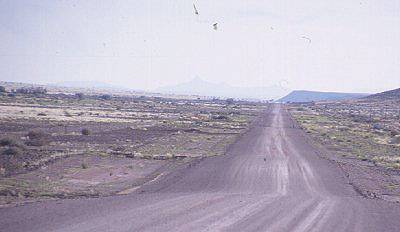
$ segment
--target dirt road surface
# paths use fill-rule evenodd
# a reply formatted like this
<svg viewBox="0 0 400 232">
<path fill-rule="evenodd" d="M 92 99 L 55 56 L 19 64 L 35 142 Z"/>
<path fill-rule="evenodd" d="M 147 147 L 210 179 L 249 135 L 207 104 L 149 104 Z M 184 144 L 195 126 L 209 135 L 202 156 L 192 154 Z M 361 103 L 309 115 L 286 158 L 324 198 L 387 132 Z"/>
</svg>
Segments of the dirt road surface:
<svg viewBox="0 0 400 232">
<path fill-rule="evenodd" d="M 318 151 L 310 145 L 304 133 L 298 128 L 282 105 L 274 105 L 257 121 L 252 129 L 245 134 L 232 146 L 227 155 L 205 159 L 184 169 L 162 176 L 127 195 L 102 198 L 53 201 L 34 203 L 17 207 L 0 209 L 0 230 L 9 232 L 18 231 L 56 231 L 60 232 L 79 231 L 264 231 L 363 231 L 400 231 L 400 205 L 383 201 L 363 198 L 352 187 L 344 175 L 335 164 L 318 156 Z"/>
</svg>

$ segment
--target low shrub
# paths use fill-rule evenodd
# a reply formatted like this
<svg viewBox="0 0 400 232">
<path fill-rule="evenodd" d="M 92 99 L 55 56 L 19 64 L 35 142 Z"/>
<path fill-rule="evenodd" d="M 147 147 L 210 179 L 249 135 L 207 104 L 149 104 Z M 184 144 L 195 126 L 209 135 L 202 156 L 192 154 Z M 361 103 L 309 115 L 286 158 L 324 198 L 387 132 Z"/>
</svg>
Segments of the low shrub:
<svg viewBox="0 0 400 232">
<path fill-rule="evenodd" d="M 75 93 L 75 97 L 76 97 L 80 100 L 84 99 L 84 94 L 82 93 Z"/>
<path fill-rule="evenodd" d="M 86 135 L 86 136 L 90 135 L 90 130 L 86 128 L 83 128 L 81 131 L 82 135 Z"/>
<path fill-rule="evenodd" d="M 65 111 L 64 114 L 64 116 L 68 117 L 72 117 L 73 115 L 67 111 Z"/>
<path fill-rule="evenodd" d="M 113 97 L 112 96 L 108 94 L 104 94 L 98 97 L 101 99 L 105 100 L 109 100 Z"/>
<path fill-rule="evenodd" d="M 396 136 L 400 134 L 399 131 L 392 129 L 391 131 L 390 129 L 390 134 L 392 137 Z"/>
<path fill-rule="evenodd" d="M 16 93 L 23 94 L 46 94 L 47 92 L 47 90 L 45 88 L 41 87 L 24 87 L 16 89 Z"/>
<path fill-rule="evenodd" d="M 211 118 L 215 120 L 227 120 L 228 118 L 228 116 L 224 115 L 213 115 Z"/>
<path fill-rule="evenodd" d="M 81 164 L 81 168 L 83 169 L 87 169 L 88 168 L 88 164 L 84 162 Z"/>
<path fill-rule="evenodd" d="M 32 146 L 43 146 L 47 144 L 48 142 L 48 134 L 39 129 L 34 129 L 36 130 L 32 130 L 27 133 L 28 140 L 26 142 L 27 145 Z"/>
<path fill-rule="evenodd" d="M 378 123 L 374 123 L 372 126 L 372 128 L 376 130 L 380 130 L 384 128 L 383 127 L 382 125 Z"/>
<path fill-rule="evenodd" d="M 2 151 L 2 155 L 11 156 L 20 156 L 22 155 L 24 151 L 19 147 L 10 147 L 6 148 L 6 149 Z"/>
<path fill-rule="evenodd" d="M 30 131 L 27 133 L 27 135 L 29 138 L 30 139 L 35 139 L 42 138 L 46 136 L 46 133 L 43 131 L 39 129 L 35 129 Z"/>
<path fill-rule="evenodd" d="M 18 140 L 14 138 L 8 137 L 4 137 L 0 139 L 0 146 L 15 146 L 17 147 L 22 146 L 22 143 Z"/>
<path fill-rule="evenodd" d="M 232 98 L 227 98 L 225 101 L 227 105 L 230 105 L 234 103 L 234 99 Z"/>
</svg>

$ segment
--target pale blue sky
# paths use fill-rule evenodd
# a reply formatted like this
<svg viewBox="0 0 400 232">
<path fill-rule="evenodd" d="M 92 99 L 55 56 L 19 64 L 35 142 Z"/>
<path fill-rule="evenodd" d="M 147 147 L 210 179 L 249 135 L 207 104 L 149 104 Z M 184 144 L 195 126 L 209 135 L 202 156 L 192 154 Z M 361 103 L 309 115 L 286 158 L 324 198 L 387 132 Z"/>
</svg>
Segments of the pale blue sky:
<svg viewBox="0 0 400 232">
<path fill-rule="evenodd" d="M 121 1 L 36 1 L 0 0 L 0 80 L 45 83 L 52 83 L 66 80 L 70 81 L 95 80 L 132 88 L 150 90 L 161 86 L 183 82 L 198 76 L 211 82 L 226 82 L 236 86 L 266 86 L 286 80 L 290 88 L 329 91 L 362 92 L 374 92 L 400 87 L 400 1 L 378 0 L 364 1 L 338 0 L 334 1 L 310 0 L 298 1 L 212 0 L 143 0 Z M 194 2 L 200 13 L 197 17 L 193 9 Z M 213 30 L 211 25 L 218 21 L 218 31 Z"/>
</svg>

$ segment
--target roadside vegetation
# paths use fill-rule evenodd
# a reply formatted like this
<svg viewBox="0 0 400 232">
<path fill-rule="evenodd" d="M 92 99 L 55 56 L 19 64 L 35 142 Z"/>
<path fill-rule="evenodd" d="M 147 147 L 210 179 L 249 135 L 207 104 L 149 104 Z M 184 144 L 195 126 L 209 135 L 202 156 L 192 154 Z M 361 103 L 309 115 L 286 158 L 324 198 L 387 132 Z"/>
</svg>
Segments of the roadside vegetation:
<svg viewBox="0 0 400 232">
<path fill-rule="evenodd" d="M 319 144 L 331 151 L 331 153 L 322 155 L 333 160 L 339 164 L 354 184 L 356 189 L 366 195 L 375 196 L 380 195 L 381 198 L 392 198 L 400 202 L 400 137 L 399 133 L 400 129 L 400 104 L 396 101 L 375 101 L 359 100 L 357 101 L 296 104 L 289 105 L 289 110 L 298 123 L 304 130 L 308 134 Z"/>
<path fill-rule="evenodd" d="M 400 169 L 400 149 L 399 124 L 397 110 L 387 111 L 386 115 L 381 115 L 377 112 L 374 114 L 368 111 L 369 107 L 365 105 L 360 106 L 360 112 L 356 111 L 358 105 L 354 104 L 349 105 L 345 104 L 319 104 L 303 105 L 299 107 L 293 107 L 291 110 L 292 114 L 303 128 L 312 136 L 322 144 L 330 149 L 339 153 L 343 156 L 347 156 L 370 162 L 374 164 L 383 166 L 387 168 Z M 353 108 L 352 113 L 345 109 Z"/>
<path fill-rule="evenodd" d="M 8 202 L 23 201 L 40 197 L 72 197 L 78 195 L 106 195 L 139 185 L 155 174 L 202 157 L 223 155 L 230 144 L 242 133 L 246 131 L 252 121 L 265 109 L 265 105 L 260 103 L 240 102 L 233 99 L 224 100 L 214 99 L 200 100 L 194 97 L 188 99 L 160 97 L 108 92 L 93 92 L 82 90 L 58 89 L 48 89 L 26 86 L 5 86 L 4 90 L 11 94 L 0 94 L 0 171 L 0 205 Z"/>
</svg>

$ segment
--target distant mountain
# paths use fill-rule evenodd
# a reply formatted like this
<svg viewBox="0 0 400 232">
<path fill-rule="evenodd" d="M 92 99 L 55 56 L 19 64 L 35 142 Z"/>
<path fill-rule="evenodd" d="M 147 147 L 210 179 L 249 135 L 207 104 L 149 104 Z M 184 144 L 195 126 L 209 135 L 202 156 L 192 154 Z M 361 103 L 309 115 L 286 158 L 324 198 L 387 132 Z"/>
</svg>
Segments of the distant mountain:
<svg viewBox="0 0 400 232">
<path fill-rule="evenodd" d="M 363 100 L 393 100 L 400 101 L 400 88 L 392 90 L 391 90 L 375 94 L 368 96 L 362 99 Z"/>
<path fill-rule="evenodd" d="M 279 86 L 259 87 L 237 87 L 224 83 L 218 83 L 220 84 L 205 81 L 200 78 L 195 78 L 190 81 L 176 85 L 168 86 L 156 89 L 155 91 L 160 93 L 169 94 L 194 95 L 204 96 L 219 97 L 228 97 L 244 99 L 255 99 L 264 100 L 275 99 L 288 93 L 288 91 Z"/>
<path fill-rule="evenodd" d="M 276 101 L 279 102 L 306 102 L 319 101 L 340 100 L 355 99 L 364 97 L 369 95 L 370 94 L 360 93 L 351 93 L 329 92 L 319 92 L 315 91 L 295 90 L 297 91 L 292 91 L 291 93 L 284 97 Z"/>
<path fill-rule="evenodd" d="M 94 81 L 67 81 L 63 82 L 59 82 L 55 84 L 54 85 L 54 86 L 58 86 L 74 88 L 79 88 L 98 89 L 106 89 L 113 90 L 120 89 L 118 90 L 126 89 L 128 88 L 125 88 L 121 87 L 106 83 L 102 82 Z"/>
</svg>

